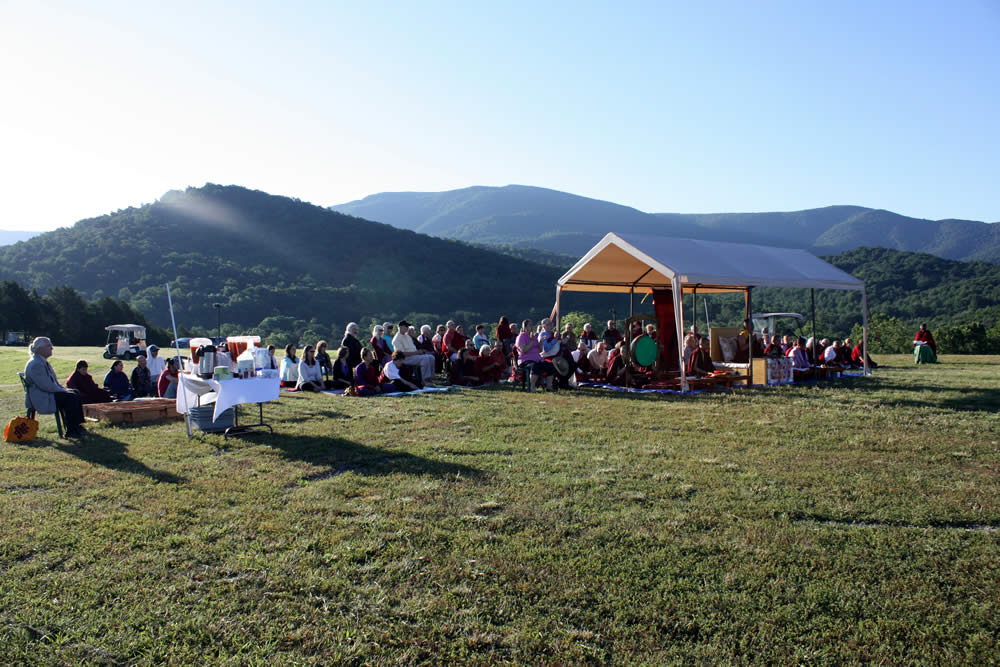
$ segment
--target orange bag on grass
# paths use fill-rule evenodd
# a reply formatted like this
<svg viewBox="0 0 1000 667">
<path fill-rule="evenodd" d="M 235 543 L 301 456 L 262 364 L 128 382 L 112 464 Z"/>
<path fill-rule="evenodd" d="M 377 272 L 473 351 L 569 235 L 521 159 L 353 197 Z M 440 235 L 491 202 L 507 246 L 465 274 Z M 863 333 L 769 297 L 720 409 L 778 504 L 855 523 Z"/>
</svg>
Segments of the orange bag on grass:
<svg viewBox="0 0 1000 667">
<path fill-rule="evenodd" d="M 35 440 L 39 426 L 38 422 L 34 419 L 30 419 L 25 417 L 14 417 L 6 426 L 4 430 L 4 440 L 7 442 L 26 442 Z"/>
</svg>

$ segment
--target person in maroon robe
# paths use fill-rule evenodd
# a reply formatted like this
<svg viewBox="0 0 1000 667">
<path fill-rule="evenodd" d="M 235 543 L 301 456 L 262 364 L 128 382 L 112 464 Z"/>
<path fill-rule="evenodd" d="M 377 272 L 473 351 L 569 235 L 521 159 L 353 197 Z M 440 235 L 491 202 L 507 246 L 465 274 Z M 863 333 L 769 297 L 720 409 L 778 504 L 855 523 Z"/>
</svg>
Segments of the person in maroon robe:
<svg viewBox="0 0 1000 667">
<path fill-rule="evenodd" d="M 715 372 L 715 368 L 710 356 L 710 343 L 709 338 L 705 337 L 701 339 L 699 348 L 693 352 L 685 370 L 685 374 L 692 377 L 709 375 Z"/>
<path fill-rule="evenodd" d="M 606 379 L 608 383 L 617 385 L 624 384 L 627 361 L 625 355 L 625 342 L 620 340 L 610 352 L 607 361 L 607 366 Z"/>
<path fill-rule="evenodd" d="M 936 357 L 937 355 L 936 343 L 931 333 L 927 328 L 927 323 L 921 323 L 919 329 L 914 338 L 914 343 L 923 343 L 929 345 Z"/>
<path fill-rule="evenodd" d="M 465 349 L 466 338 L 454 321 L 449 320 L 446 325 L 446 332 L 443 337 L 442 342 L 442 351 L 446 357 L 450 359 L 454 362 L 458 360 L 458 353 Z"/>
<path fill-rule="evenodd" d="M 477 386 L 482 383 L 479 375 L 477 375 L 477 364 L 479 357 L 475 349 L 470 340 L 466 340 L 466 344 L 456 355 L 452 361 L 451 370 L 451 380 L 452 384 L 467 386 Z"/>
<path fill-rule="evenodd" d="M 503 374 L 503 371 L 506 365 L 506 357 L 504 353 L 502 342 L 498 341 L 492 348 L 488 345 L 484 345 L 480 348 L 479 355 L 475 361 L 475 374 L 483 384 L 494 384 L 499 382 Z"/>
<path fill-rule="evenodd" d="M 768 357 L 778 357 L 785 356 L 781 345 L 778 341 L 777 336 L 765 336 L 766 345 L 763 351 L 763 356 Z"/>
<path fill-rule="evenodd" d="M 853 348 L 851 352 L 851 362 L 859 367 L 863 367 L 864 363 L 864 354 L 862 350 L 863 343 L 859 341 L 858 345 Z M 868 358 L 868 364 L 869 368 L 873 369 L 878 367 L 878 364 L 873 361 L 869 356 Z"/>
<path fill-rule="evenodd" d="M 855 363 L 852 357 L 852 352 L 854 345 L 852 338 L 846 338 L 840 349 L 839 363 L 843 366 L 852 368 L 855 367 Z"/>
<path fill-rule="evenodd" d="M 353 374 L 355 393 L 358 396 L 369 396 L 383 392 L 385 388 L 379 383 L 379 368 L 377 363 L 375 362 L 373 352 L 367 348 L 363 348 L 361 355 L 362 362 L 356 366 Z"/>
<path fill-rule="evenodd" d="M 593 369 L 588 358 L 589 350 L 585 341 L 581 338 L 578 344 L 577 349 L 572 352 L 572 358 L 576 366 L 576 377 L 577 381 L 589 381 L 593 375 Z"/>
<path fill-rule="evenodd" d="M 65 385 L 67 388 L 77 390 L 80 396 L 81 404 L 91 404 L 112 402 L 113 398 L 110 392 L 99 387 L 89 373 L 89 367 L 88 362 L 84 360 L 77 361 L 76 369 L 66 380 Z"/>
<path fill-rule="evenodd" d="M 501 316 L 495 331 L 496 335 L 496 340 L 500 342 L 504 354 L 507 359 L 510 358 L 514 344 L 515 336 L 511 328 L 509 320 L 506 316 Z"/>
<path fill-rule="evenodd" d="M 373 350 L 375 360 L 381 368 L 391 357 L 392 352 L 384 338 L 385 329 L 384 325 L 375 325 L 372 332 L 372 336 L 369 342 Z"/>
<path fill-rule="evenodd" d="M 642 388 L 650 379 L 650 375 L 647 370 L 631 360 L 627 350 L 625 341 L 620 341 L 608 355 L 606 381 L 610 384 L 625 385 L 626 374 L 629 376 L 630 386 Z"/>
</svg>

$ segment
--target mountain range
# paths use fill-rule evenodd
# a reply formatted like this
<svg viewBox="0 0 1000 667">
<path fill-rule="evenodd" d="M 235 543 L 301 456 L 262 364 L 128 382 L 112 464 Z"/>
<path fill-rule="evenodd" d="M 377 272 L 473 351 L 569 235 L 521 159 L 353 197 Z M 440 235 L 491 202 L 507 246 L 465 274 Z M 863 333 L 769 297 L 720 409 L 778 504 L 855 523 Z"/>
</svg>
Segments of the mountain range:
<svg viewBox="0 0 1000 667">
<path fill-rule="evenodd" d="M 224 333 L 259 333 L 273 342 L 322 338 L 338 340 L 347 321 L 362 323 L 405 318 L 420 324 L 453 318 L 468 325 L 495 321 L 499 316 L 540 318 L 551 310 L 556 279 L 579 257 L 530 247 L 490 246 L 435 237 L 340 213 L 294 199 L 239 187 L 208 184 L 203 187 L 169 192 L 152 204 L 116 211 L 0 249 L 0 277 L 50 295 L 61 285 L 69 285 L 87 299 L 101 300 L 100 312 L 110 312 L 106 297 L 127 302 L 156 326 L 170 326 L 165 284 L 170 284 L 179 328 L 213 332 L 221 315 Z M 1000 263 L 951 261 L 930 255 L 879 248 L 860 248 L 824 258 L 865 281 L 872 311 L 911 322 L 919 318 L 938 324 L 981 321 L 990 325 L 1000 319 Z M 820 290 L 816 295 L 818 317 L 830 334 L 846 334 L 859 319 L 859 294 Z M 627 298 L 620 295 L 573 293 L 564 298 L 564 309 L 590 314 L 587 318 L 602 322 L 614 309 L 619 318 L 628 310 Z M 808 290 L 755 289 L 755 308 L 809 312 Z M 744 300 L 720 295 L 710 299 L 711 321 L 739 322 L 742 318 Z"/>
<path fill-rule="evenodd" d="M 819 255 L 831 255 L 856 248 L 877 246 L 897 250 L 926 253 L 949 259 L 1000 262 L 1000 224 L 961 220 L 927 220 L 912 218 L 884 210 L 844 205 L 790 212 L 756 213 L 648 213 L 626 206 L 540 187 L 510 185 L 503 187 L 478 186 L 442 192 L 403 192 L 374 194 L 359 200 L 334 206 L 330 209 L 430 235 L 488 244 L 504 244 L 580 256 L 609 231 L 638 234 L 727 241 L 807 249 Z"/>
<path fill-rule="evenodd" d="M 422 321 L 457 316 L 466 321 L 492 320 L 502 313 L 547 314 L 554 299 L 554 283 L 562 270 L 451 240 L 436 238 L 345 215 L 294 199 L 239 187 L 208 184 L 203 187 L 169 192 L 154 203 L 80 221 L 75 225 L 42 234 L 27 241 L 0 248 L 0 280 L 15 280 L 30 289 L 46 290 L 68 284 L 90 299 L 108 296 L 128 301 L 159 327 L 171 324 L 165 285 L 169 282 L 179 326 L 214 328 L 219 314 L 213 304 L 221 304 L 224 321 L 246 330 L 271 317 L 313 324 L 313 330 L 328 336 L 352 320 L 420 316 Z"/>
</svg>

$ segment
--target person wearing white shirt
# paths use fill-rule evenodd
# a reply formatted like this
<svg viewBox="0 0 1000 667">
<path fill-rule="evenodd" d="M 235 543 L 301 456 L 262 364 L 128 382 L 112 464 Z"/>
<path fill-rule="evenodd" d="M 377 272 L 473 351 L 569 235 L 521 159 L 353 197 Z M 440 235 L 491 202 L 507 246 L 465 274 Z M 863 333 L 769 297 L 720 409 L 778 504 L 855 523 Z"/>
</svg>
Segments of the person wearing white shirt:
<svg viewBox="0 0 1000 667">
<path fill-rule="evenodd" d="M 147 361 L 147 367 L 150 373 L 150 377 L 155 379 L 159 378 L 160 374 L 165 370 L 166 364 L 164 359 L 158 355 L 159 348 L 155 345 L 150 345 L 147 349 L 148 356 Z"/>
<path fill-rule="evenodd" d="M 298 375 L 296 389 L 302 391 L 307 391 L 318 392 L 324 389 L 324 384 L 321 365 L 316 361 L 314 347 L 308 344 L 304 349 L 302 357 L 298 364 Z"/>
<path fill-rule="evenodd" d="M 414 340 L 409 331 L 411 326 L 406 320 L 398 322 L 398 333 L 393 337 L 392 346 L 394 351 L 402 352 L 403 356 L 401 363 L 408 366 L 415 366 L 419 368 L 421 373 L 421 381 L 427 386 L 432 386 L 435 368 L 435 358 L 433 354 L 417 348 Z"/>
<path fill-rule="evenodd" d="M 607 347 L 603 340 L 598 340 L 592 350 L 588 353 L 587 358 L 593 373 L 602 377 L 606 374 L 607 367 L 608 353 Z"/>
<path fill-rule="evenodd" d="M 279 371 L 282 387 L 293 387 L 298 386 L 298 370 L 299 360 L 296 354 L 296 348 L 294 344 L 288 344 L 285 349 L 285 357 L 280 361 Z"/>
<path fill-rule="evenodd" d="M 823 353 L 823 360 L 826 365 L 835 365 L 839 366 L 841 361 L 840 359 L 842 346 L 840 340 L 835 340 L 832 345 L 828 346 Z"/>
<path fill-rule="evenodd" d="M 394 391 L 399 392 L 403 392 L 412 391 L 418 389 L 417 385 L 402 377 L 400 370 L 399 365 L 403 363 L 404 356 L 401 350 L 397 350 L 393 352 L 390 360 L 385 363 L 382 370 L 382 383 L 389 383 L 393 385 Z"/>
</svg>

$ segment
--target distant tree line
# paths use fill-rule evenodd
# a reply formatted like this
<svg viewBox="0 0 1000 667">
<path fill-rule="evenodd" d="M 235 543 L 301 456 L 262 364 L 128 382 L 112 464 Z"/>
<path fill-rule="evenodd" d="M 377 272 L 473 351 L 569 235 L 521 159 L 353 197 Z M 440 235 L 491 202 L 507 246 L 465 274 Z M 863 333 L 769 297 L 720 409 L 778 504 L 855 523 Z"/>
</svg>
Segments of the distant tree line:
<svg viewBox="0 0 1000 667">
<path fill-rule="evenodd" d="M 3 333 L 3 341 L 7 340 L 9 332 L 22 332 L 29 338 L 42 335 L 52 338 L 56 345 L 104 345 L 107 339 L 105 326 L 113 324 L 139 324 L 147 327 L 147 342 L 165 345 L 172 339 L 172 335 L 165 330 L 150 325 L 143 314 L 137 311 L 127 302 L 106 297 L 87 301 L 74 288 L 64 285 L 53 288 L 43 295 L 34 290 L 28 290 L 15 281 L 0 281 L 0 329 Z"/>
</svg>

